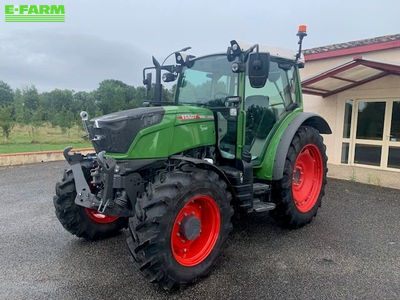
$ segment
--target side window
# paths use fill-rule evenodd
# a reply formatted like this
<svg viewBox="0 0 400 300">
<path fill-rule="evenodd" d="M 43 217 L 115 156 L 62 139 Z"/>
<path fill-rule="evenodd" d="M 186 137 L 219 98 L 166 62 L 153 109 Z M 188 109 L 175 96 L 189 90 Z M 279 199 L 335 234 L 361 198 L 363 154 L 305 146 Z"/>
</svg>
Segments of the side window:
<svg viewBox="0 0 400 300">
<path fill-rule="evenodd" d="M 273 127 L 285 112 L 287 107 L 292 103 L 297 101 L 297 91 L 296 72 L 295 67 L 288 64 L 280 64 L 276 61 L 271 61 L 268 79 L 264 87 L 260 88 L 252 88 L 246 75 L 245 94 L 245 109 L 247 114 L 246 125 L 246 149 L 251 152 L 253 159 L 256 159 L 262 152 L 266 138 Z"/>
</svg>

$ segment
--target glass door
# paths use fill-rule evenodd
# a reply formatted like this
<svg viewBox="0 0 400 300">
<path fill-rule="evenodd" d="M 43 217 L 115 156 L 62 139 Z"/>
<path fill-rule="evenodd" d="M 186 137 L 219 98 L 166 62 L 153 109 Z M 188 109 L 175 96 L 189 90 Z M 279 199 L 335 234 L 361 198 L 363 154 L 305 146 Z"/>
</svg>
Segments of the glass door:
<svg viewBox="0 0 400 300">
<path fill-rule="evenodd" d="M 354 165 L 359 165 L 393 169 L 400 170 L 400 100 L 347 100 L 345 108 L 342 153 L 342 163 Z"/>
<path fill-rule="evenodd" d="M 391 101 L 390 106 L 391 106 L 390 117 L 389 123 L 390 127 L 387 138 L 388 142 L 388 152 L 387 167 L 390 168 L 400 169 L 400 100 Z"/>
</svg>

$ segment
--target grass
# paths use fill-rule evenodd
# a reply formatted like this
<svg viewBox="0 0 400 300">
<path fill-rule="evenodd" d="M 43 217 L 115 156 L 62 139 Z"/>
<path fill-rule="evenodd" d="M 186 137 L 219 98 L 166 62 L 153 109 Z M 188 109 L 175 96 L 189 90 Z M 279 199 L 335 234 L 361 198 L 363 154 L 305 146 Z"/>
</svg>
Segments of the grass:
<svg viewBox="0 0 400 300">
<path fill-rule="evenodd" d="M 64 132 L 58 127 L 52 127 L 49 125 L 33 128 L 30 126 L 16 125 L 12 130 L 8 139 L 6 139 L 3 135 L 0 141 L 0 154 L 11 153 L 57 150 L 61 150 L 68 146 L 72 146 L 75 148 L 81 148 L 92 147 L 91 143 L 83 138 L 84 132 L 82 128 L 78 126 L 76 126 Z"/>
</svg>

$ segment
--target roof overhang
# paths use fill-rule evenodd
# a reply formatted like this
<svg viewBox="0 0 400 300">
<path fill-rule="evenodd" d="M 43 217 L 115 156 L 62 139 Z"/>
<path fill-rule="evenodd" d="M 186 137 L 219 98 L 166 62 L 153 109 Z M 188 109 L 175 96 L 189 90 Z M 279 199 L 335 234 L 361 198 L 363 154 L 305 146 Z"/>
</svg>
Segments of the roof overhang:
<svg viewBox="0 0 400 300">
<path fill-rule="evenodd" d="M 321 73 L 317 75 L 302 81 L 302 87 L 303 93 L 322 96 L 323 98 L 355 87 L 388 75 L 400 75 L 400 64 L 392 64 L 384 62 L 363 59 L 360 57 L 355 57 L 353 60 Z"/>
</svg>

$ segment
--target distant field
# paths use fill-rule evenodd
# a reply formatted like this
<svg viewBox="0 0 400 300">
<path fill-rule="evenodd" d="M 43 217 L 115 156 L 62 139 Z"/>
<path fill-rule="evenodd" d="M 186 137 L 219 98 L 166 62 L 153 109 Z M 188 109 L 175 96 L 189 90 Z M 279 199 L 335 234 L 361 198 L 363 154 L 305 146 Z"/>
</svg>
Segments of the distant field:
<svg viewBox="0 0 400 300">
<path fill-rule="evenodd" d="M 84 132 L 81 127 L 76 126 L 63 133 L 59 127 L 51 127 L 50 125 L 34 128 L 32 132 L 32 127 L 17 125 L 13 129 L 7 141 L 2 135 L 0 141 L 0 154 L 8 153 L 29 152 L 38 151 L 61 150 L 68 146 L 72 146 L 75 148 L 82 148 L 91 147 L 91 143 L 83 138 Z"/>
</svg>

